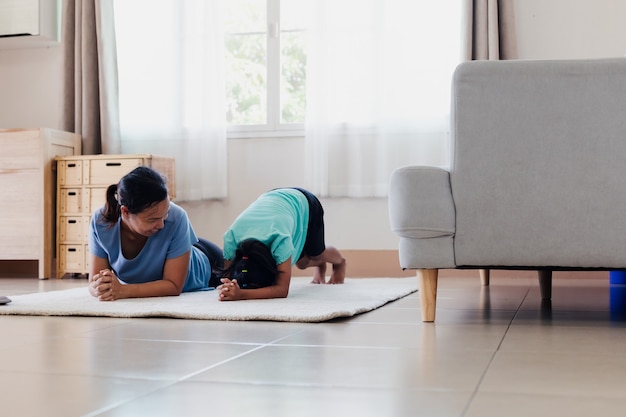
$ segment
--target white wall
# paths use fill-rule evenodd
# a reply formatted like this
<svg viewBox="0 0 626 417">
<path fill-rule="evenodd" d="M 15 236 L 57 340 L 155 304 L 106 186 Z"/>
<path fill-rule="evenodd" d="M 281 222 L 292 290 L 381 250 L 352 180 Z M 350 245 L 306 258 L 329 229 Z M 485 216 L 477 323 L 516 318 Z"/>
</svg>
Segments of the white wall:
<svg viewBox="0 0 626 417">
<path fill-rule="evenodd" d="M 520 59 L 562 59 L 620 57 L 626 56 L 626 2 L 622 0 L 516 0 L 515 7 Z"/>
<path fill-rule="evenodd" d="M 0 49 L 0 128 L 24 127 L 22 128 L 43 127 L 60 128 L 62 93 L 61 65 L 62 61 L 61 48 L 57 46 L 46 48 Z"/>
<path fill-rule="evenodd" d="M 515 9 L 521 59 L 589 58 L 626 55 L 626 26 L 620 23 L 626 21 L 626 3 L 622 0 L 517 0 Z M 260 193 L 274 187 L 304 184 L 304 174 L 301 169 L 305 160 L 303 139 L 276 139 L 230 140 L 228 149 L 229 185 L 230 196 L 222 201 L 184 203 L 198 234 L 220 243 L 223 231 L 243 208 Z M 61 84 L 61 48 L 53 47 L 32 49 L 0 50 L 0 128 L 45 126 L 60 128 Z M 386 199 L 351 200 L 347 199 L 324 199 L 327 241 L 343 249 L 397 249 L 397 238 L 389 231 Z M 285 164 L 284 155 L 290 155 Z"/>
</svg>

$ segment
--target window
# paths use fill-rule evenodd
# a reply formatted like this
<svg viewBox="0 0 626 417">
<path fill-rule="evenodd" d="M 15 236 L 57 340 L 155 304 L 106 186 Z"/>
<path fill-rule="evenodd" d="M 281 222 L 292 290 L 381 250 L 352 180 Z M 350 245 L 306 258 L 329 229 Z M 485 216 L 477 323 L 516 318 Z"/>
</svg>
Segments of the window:
<svg viewBox="0 0 626 417">
<path fill-rule="evenodd" d="M 226 117 L 230 137 L 303 134 L 306 104 L 306 4 L 309 0 L 229 0 L 223 2 L 222 17 L 222 27 L 224 32 L 225 54 Z"/>
</svg>

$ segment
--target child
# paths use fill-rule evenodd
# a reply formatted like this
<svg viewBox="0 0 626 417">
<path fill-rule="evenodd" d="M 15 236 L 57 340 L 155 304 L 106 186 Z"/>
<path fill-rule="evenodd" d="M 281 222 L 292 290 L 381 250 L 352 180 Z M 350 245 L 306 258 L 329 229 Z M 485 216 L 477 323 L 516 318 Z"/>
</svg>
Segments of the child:
<svg viewBox="0 0 626 417">
<path fill-rule="evenodd" d="M 343 284 L 346 272 L 346 261 L 336 248 L 325 245 L 324 234 L 323 209 L 318 199 L 312 193 L 300 188 L 281 188 L 264 193 L 240 214 L 224 235 L 224 271 L 219 288 L 219 300 L 226 301 L 249 299 L 283 298 L 288 296 L 292 264 L 301 269 L 315 267 L 313 283 L 324 284 L 327 263 L 332 264 L 332 272 L 328 284 Z"/>
</svg>

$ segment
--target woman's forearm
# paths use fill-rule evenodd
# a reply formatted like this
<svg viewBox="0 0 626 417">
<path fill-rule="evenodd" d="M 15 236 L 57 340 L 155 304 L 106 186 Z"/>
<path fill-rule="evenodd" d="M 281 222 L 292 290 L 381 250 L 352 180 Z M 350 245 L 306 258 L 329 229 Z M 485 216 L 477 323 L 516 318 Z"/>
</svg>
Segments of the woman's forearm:
<svg viewBox="0 0 626 417">
<path fill-rule="evenodd" d="M 177 296 L 181 294 L 182 288 L 179 289 L 173 282 L 166 279 L 136 284 L 123 284 L 121 290 L 121 298 L 137 298 L 148 297 L 171 296 Z"/>
</svg>

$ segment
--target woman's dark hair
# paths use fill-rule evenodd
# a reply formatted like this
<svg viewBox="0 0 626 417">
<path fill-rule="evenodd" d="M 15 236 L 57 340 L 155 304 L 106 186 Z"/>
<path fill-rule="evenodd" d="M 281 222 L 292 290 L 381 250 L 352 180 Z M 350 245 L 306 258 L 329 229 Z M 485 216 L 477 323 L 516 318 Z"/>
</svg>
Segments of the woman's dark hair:
<svg viewBox="0 0 626 417">
<path fill-rule="evenodd" d="M 148 167 L 141 166 L 136 168 L 122 178 L 118 184 L 113 184 L 108 187 L 106 193 L 106 203 L 101 212 L 103 222 L 113 225 L 118 221 L 121 213 L 121 205 L 125 206 L 131 214 L 137 214 L 152 206 L 161 202 L 168 198 L 168 191 L 166 183 L 163 177 L 156 171 Z"/>
<path fill-rule="evenodd" d="M 246 239 L 239 244 L 234 257 L 229 267 L 223 270 L 221 276 L 236 280 L 241 288 L 260 288 L 270 286 L 275 284 L 278 273 L 277 265 L 268 246 L 255 239 Z"/>
</svg>

